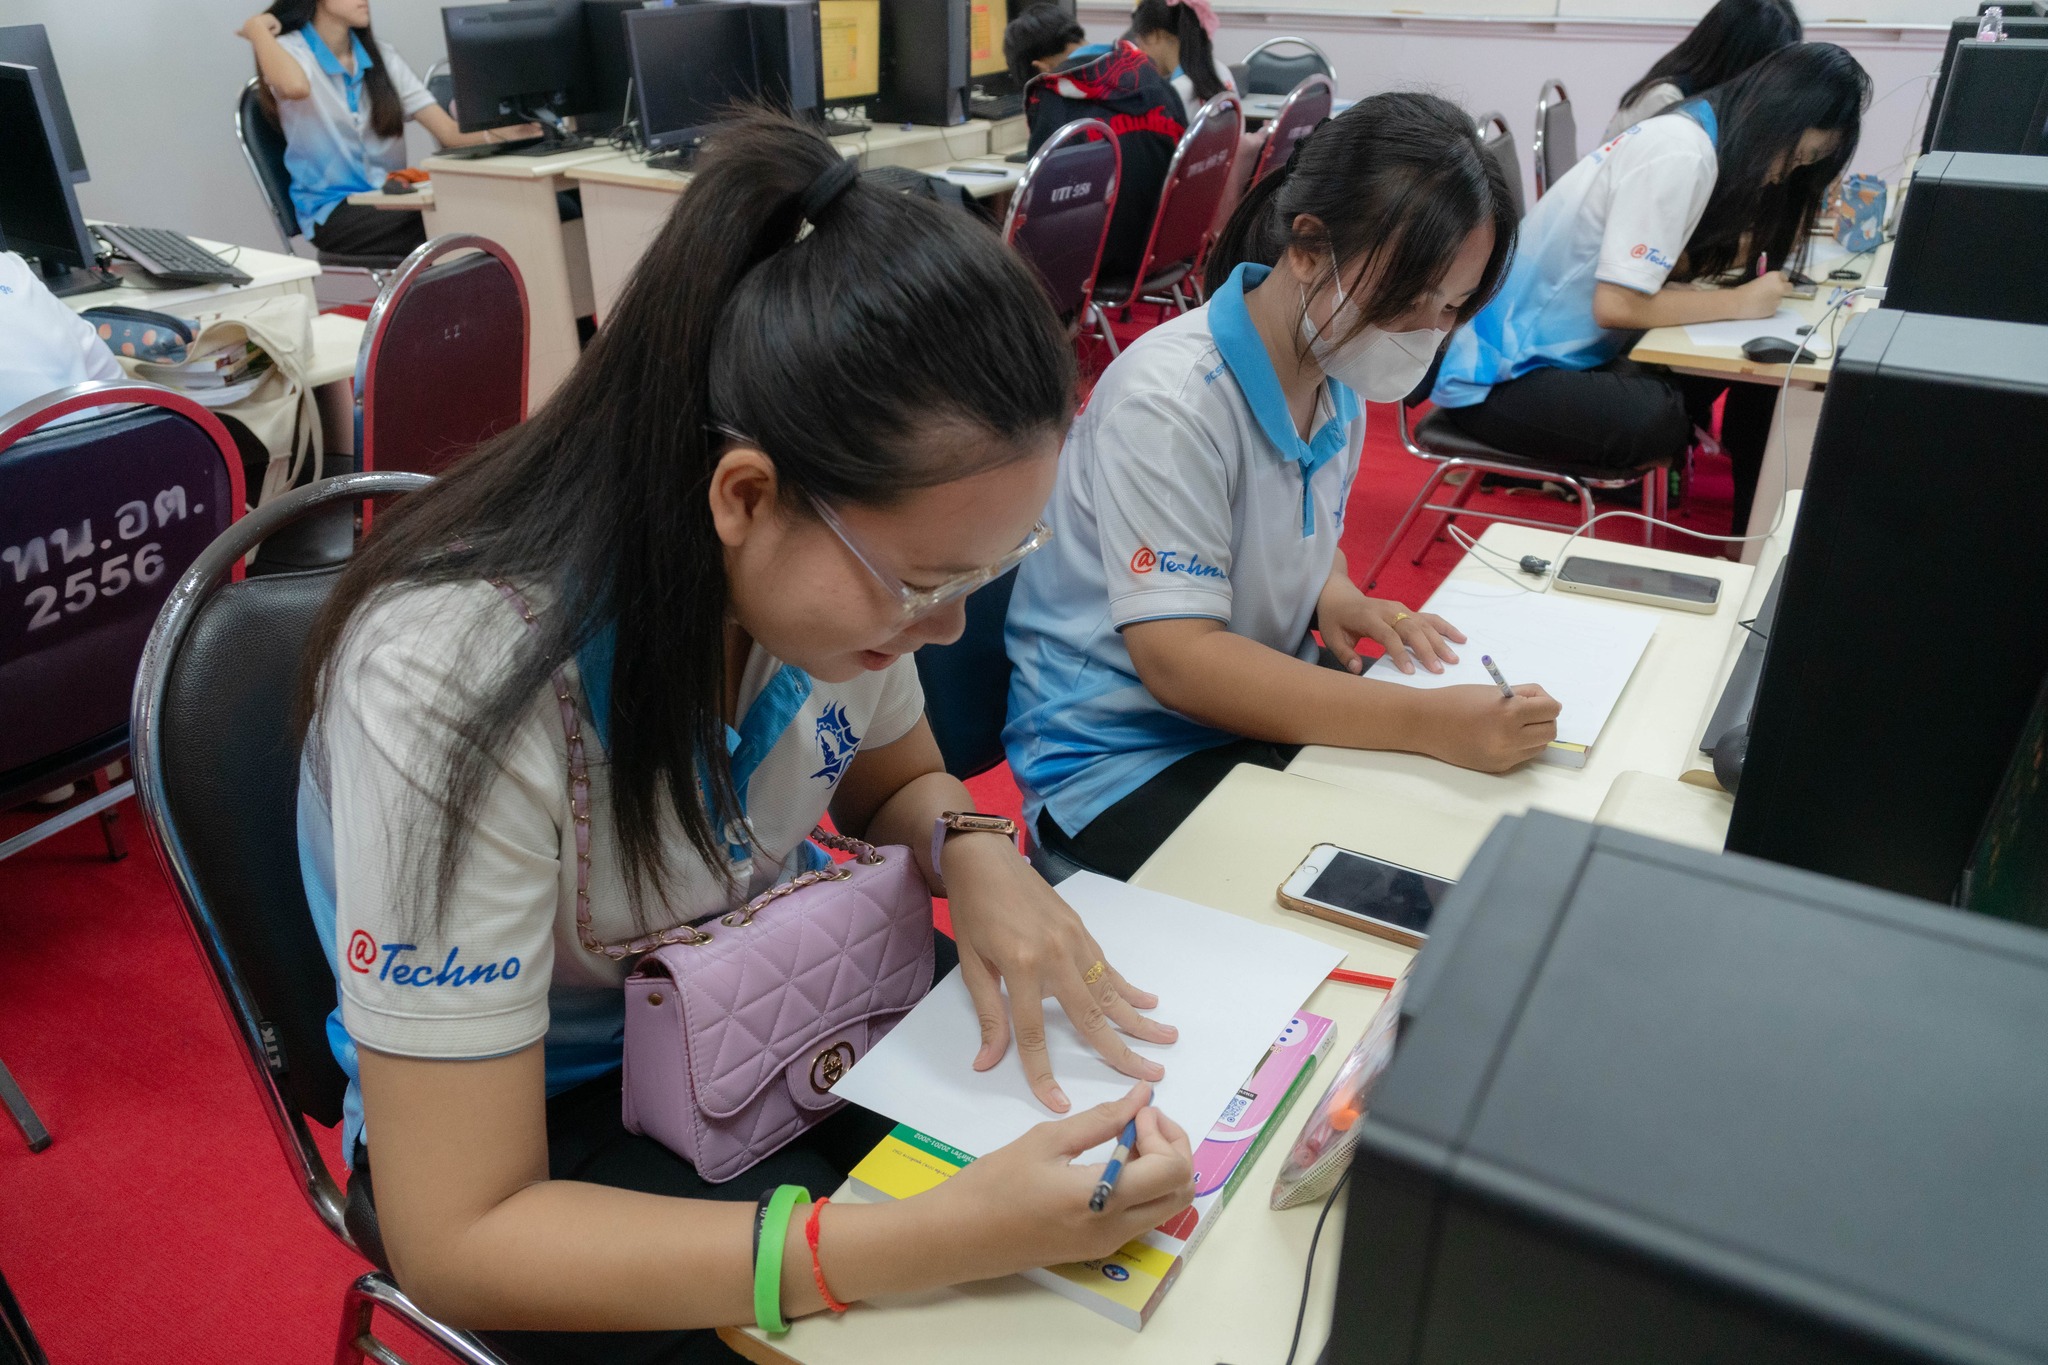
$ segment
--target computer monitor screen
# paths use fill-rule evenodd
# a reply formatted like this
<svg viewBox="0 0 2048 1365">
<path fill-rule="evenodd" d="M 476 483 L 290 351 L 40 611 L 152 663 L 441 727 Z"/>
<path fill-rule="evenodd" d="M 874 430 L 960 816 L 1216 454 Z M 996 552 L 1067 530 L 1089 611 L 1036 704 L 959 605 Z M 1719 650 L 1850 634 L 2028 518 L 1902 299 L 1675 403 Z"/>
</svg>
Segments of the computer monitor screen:
<svg viewBox="0 0 2048 1365">
<path fill-rule="evenodd" d="M 583 0 L 583 17 L 590 83 L 590 109 L 579 111 L 578 129 L 585 132 L 610 130 L 631 116 L 628 94 L 630 71 L 624 31 L 624 15 L 643 6 L 646 0 Z"/>
<path fill-rule="evenodd" d="M 40 24 L 0 26 L 0 61 L 35 67 L 39 70 L 45 94 L 51 106 L 70 179 L 74 183 L 84 183 L 90 178 L 87 165 L 44 26 Z"/>
<path fill-rule="evenodd" d="M 825 100 L 829 102 L 859 101 L 875 98 L 880 89 L 881 0 L 820 0 L 820 30 Z"/>
<path fill-rule="evenodd" d="M 585 46 L 584 19 L 580 0 L 505 0 L 501 3 L 449 7 L 441 10 L 459 127 L 470 133 L 531 122 L 541 115 L 561 117 L 592 111 L 585 107 L 594 104 Z"/>
<path fill-rule="evenodd" d="M 0 62 L 0 240 L 4 248 L 38 260 L 46 277 L 62 274 L 62 267 L 86 268 L 94 262 L 96 251 L 73 194 L 53 113 L 37 67 Z"/>
<path fill-rule="evenodd" d="M 971 76 L 977 78 L 1005 73 L 1007 69 L 1003 51 L 1003 32 L 1006 25 L 1007 5 L 1000 0 L 970 0 L 969 19 L 969 35 L 970 45 L 969 68 Z"/>
<path fill-rule="evenodd" d="M 1963 908 L 2048 929 L 2048 678 L 2044 683 L 2017 743 L 2003 781 L 1956 897 Z"/>
<path fill-rule="evenodd" d="M 696 142 L 734 105 L 756 95 L 759 87 L 748 7 L 740 3 L 705 2 L 636 12 L 627 15 L 627 37 L 643 140 L 649 148 L 657 151 Z"/>
<path fill-rule="evenodd" d="M 1957 48 L 1961 42 L 1975 38 L 1980 20 L 1973 17 L 1954 20 L 1946 40 L 1944 55 L 1930 95 L 1923 127 L 1920 149 L 1923 153 L 1931 150 L 1934 131 L 1944 102 Z M 2007 38 L 2029 40 L 2048 38 L 2048 18 L 2020 14 L 2008 6 L 2004 21 L 2004 31 Z"/>
<path fill-rule="evenodd" d="M 1959 43 L 1931 141 L 1933 150 L 2010 154 L 2048 154 L 2048 39 L 2011 39 L 1993 44 L 1972 40 Z"/>
</svg>

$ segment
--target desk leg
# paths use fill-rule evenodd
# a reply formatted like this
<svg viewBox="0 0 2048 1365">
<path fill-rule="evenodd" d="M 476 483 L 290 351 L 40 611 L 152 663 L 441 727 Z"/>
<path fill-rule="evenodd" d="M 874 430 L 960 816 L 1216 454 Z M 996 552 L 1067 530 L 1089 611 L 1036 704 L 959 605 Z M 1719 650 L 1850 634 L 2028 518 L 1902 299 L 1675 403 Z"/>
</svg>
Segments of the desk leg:
<svg viewBox="0 0 2048 1365">
<path fill-rule="evenodd" d="M 529 411 L 543 403 L 574 364 L 579 353 L 569 242 L 556 207 L 556 179 L 519 180 L 437 171 L 434 178 L 436 226 L 441 233 L 468 233 L 483 236 L 503 246 L 518 265 L 527 294 L 530 317 L 529 366 Z M 573 271 L 587 280 L 587 265 L 578 260 Z"/>
<path fill-rule="evenodd" d="M 610 315 L 629 275 L 675 208 L 679 195 L 663 190 L 587 182 L 581 185 L 592 288 L 597 320 L 602 324 Z"/>
<path fill-rule="evenodd" d="M 1825 390 L 1794 386 L 1787 391 L 1777 405 L 1750 513 L 1748 534 L 1759 537 L 1770 529 L 1784 490 L 1803 488 Z M 1743 544 L 1741 562 L 1755 566 L 1763 552 L 1764 541 L 1758 539 Z M 1791 463 L 1787 478 L 1787 454 Z"/>
</svg>

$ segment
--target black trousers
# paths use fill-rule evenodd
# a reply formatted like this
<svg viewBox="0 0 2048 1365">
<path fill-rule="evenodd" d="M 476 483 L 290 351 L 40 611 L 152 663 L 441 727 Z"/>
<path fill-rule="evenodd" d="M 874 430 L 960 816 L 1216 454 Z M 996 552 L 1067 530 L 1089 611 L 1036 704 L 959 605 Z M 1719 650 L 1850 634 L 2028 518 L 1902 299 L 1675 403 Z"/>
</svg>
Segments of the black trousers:
<svg viewBox="0 0 2048 1365">
<path fill-rule="evenodd" d="M 723 1184 L 706 1183 L 686 1161 L 653 1139 L 627 1132 L 621 1118 L 621 1072 L 615 1071 L 547 1101 L 550 1177 L 674 1197 L 753 1203 L 764 1190 L 783 1184 L 800 1185 L 817 1198 L 831 1194 L 859 1160 L 892 1130 L 893 1121 L 851 1104 L 756 1166 Z M 671 1332 L 479 1332 L 496 1352 L 518 1365 L 726 1365 L 742 1360 L 707 1330 Z M 935 980 L 942 978 L 959 962 L 954 942 L 942 934 L 936 937 Z M 350 1186 L 368 1188 L 371 1175 L 367 1152 L 359 1146 Z M 979 1039 L 963 1039 L 960 1060 L 965 1067 Z"/>
<path fill-rule="evenodd" d="M 311 239 L 317 249 L 334 255 L 403 257 L 425 242 L 423 215 L 417 212 L 376 209 L 344 202 L 336 206 L 328 218 L 316 227 Z"/>
<path fill-rule="evenodd" d="M 1706 428 L 1713 402 L 1726 393 L 1720 442 L 1735 468 L 1733 534 L 1744 535 L 1776 403 L 1777 386 L 1678 374 L 1621 358 L 1590 370 L 1543 369 L 1494 386 L 1481 404 L 1445 410 L 1449 420 L 1475 438 L 1531 459 L 1622 470 L 1662 459 L 1682 459 L 1695 424 Z"/>
<path fill-rule="evenodd" d="M 1235 766 L 1246 763 L 1283 770 L 1299 751 L 1299 747 L 1241 738 L 1197 752 L 1179 760 L 1105 810 L 1077 834 L 1068 835 L 1043 811 L 1035 830 L 1041 845 L 1104 875 L 1127 881 Z"/>
</svg>

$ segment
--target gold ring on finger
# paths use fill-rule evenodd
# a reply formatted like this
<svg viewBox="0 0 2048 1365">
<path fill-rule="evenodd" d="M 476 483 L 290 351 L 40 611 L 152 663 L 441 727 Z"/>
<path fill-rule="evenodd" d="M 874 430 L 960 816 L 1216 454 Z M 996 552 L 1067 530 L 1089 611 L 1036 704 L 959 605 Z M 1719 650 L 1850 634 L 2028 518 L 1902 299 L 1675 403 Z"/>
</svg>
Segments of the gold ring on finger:
<svg viewBox="0 0 2048 1365">
<path fill-rule="evenodd" d="M 1398 625 L 1402 621 L 1408 618 L 1413 614 L 1405 611 L 1400 611 L 1392 619 L 1392 624 Z"/>
<path fill-rule="evenodd" d="M 1108 969 L 1105 962 L 1099 959 L 1086 970 L 1083 976 L 1084 984 L 1092 986 L 1101 980 L 1106 974 Z"/>
</svg>

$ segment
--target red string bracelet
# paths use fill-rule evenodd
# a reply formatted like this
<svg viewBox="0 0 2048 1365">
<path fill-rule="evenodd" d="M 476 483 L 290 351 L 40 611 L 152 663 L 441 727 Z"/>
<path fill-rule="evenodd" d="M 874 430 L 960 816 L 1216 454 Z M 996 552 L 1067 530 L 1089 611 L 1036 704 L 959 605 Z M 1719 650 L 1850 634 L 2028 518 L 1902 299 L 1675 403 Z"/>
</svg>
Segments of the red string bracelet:
<svg viewBox="0 0 2048 1365">
<path fill-rule="evenodd" d="M 807 1221 L 805 1232 L 811 1255 L 811 1266 L 816 1287 L 827 1308 L 835 1314 L 845 1313 L 850 1306 L 836 1299 L 828 1287 L 821 1263 L 819 1250 L 820 1236 L 820 1219 L 823 1209 L 831 1200 L 820 1198 L 814 1205 Z"/>
</svg>

